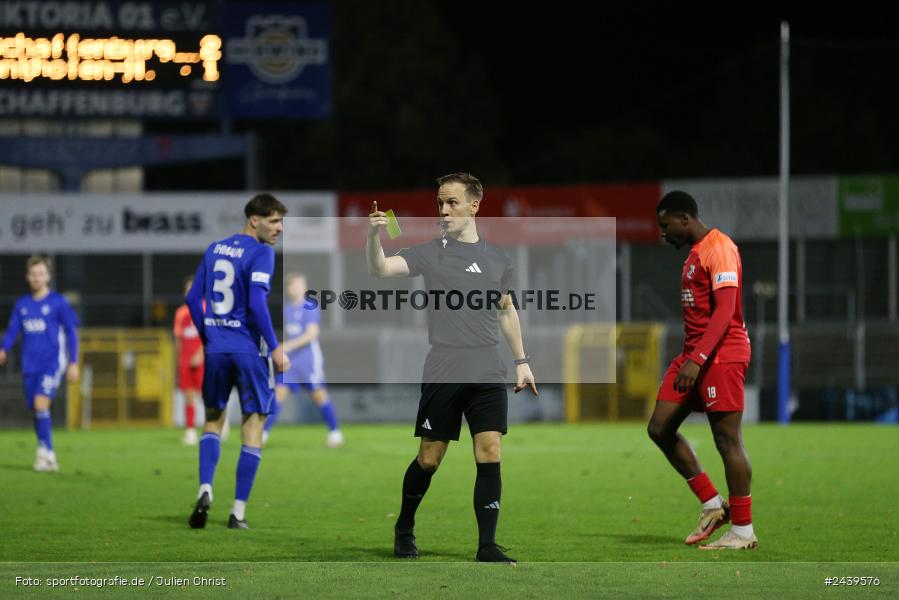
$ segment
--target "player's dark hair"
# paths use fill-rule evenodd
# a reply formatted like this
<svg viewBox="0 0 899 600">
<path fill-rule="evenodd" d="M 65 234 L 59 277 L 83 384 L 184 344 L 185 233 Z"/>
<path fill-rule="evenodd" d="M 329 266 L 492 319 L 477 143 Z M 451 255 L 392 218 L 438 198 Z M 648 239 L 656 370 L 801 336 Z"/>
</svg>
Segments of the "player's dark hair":
<svg viewBox="0 0 899 600">
<path fill-rule="evenodd" d="M 274 214 L 286 215 L 288 211 L 285 205 L 281 202 L 273 195 L 269 193 L 258 193 L 246 205 L 244 211 L 248 219 L 253 216 L 268 217 Z"/>
<path fill-rule="evenodd" d="M 687 193 L 682 191 L 671 191 L 664 195 L 657 206 L 656 212 L 658 214 L 664 211 L 669 212 L 679 212 L 687 214 L 695 218 L 698 218 L 698 206 L 694 198 Z"/>
<path fill-rule="evenodd" d="M 34 266 L 39 264 L 43 264 L 46 266 L 48 273 L 52 274 L 52 266 L 51 261 L 48 256 L 38 255 L 31 255 L 26 261 L 26 272 Z"/>
<path fill-rule="evenodd" d="M 437 183 L 441 186 L 450 183 L 459 183 L 465 186 L 466 193 L 470 199 L 482 200 L 483 196 L 483 186 L 479 179 L 468 173 L 457 172 L 442 176 L 437 178 Z"/>
</svg>

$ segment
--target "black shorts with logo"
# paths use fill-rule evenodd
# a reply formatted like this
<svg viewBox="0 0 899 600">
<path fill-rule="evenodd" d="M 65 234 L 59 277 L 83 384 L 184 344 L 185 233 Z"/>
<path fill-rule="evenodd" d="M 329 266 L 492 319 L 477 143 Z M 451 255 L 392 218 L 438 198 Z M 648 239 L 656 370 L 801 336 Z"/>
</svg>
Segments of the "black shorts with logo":
<svg viewBox="0 0 899 600">
<path fill-rule="evenodd" d="M 508 397 L 505 379 L 506 371 L 496 347 L 465 349 L 433 347 L 426 360 L 420 400 L 414 436 L 446 441 L 459 439 L 463 414 L 468 422 L 471 435 L 486 431 L 497 431 L 503 434 L 507 432 Z"/>
</svg>

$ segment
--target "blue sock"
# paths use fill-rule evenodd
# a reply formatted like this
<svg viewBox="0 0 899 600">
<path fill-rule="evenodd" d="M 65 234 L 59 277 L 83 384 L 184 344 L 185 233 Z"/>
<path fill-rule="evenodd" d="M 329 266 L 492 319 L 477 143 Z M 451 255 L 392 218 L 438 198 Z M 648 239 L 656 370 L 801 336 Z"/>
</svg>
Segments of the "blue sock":
<svg viewBox="0 0 899 600">
<path fill-rule="evenodd" d="M 281 403 L 275 400 L 273 404 L 273 412 L 268 415 L 265 422 L 264 431 L 269 432 L 276 422 L 281 411 Z"/>
<path fill-rule="evenodd" d="M 52 438 L 52 429 L 51 416 L 49 410 L 39 410 L 34 412 L 34 425 L 39 445 L 45 448 L 49 451 L 53 451 Z"/>
<path fill-rule="evenodd" d="M 241 501 L 247 501 L 249 497 L 261 459 L 261 449 L 243 445 L 241 451 L 238 462 L 237 469 L 235 499 Z"/>
<path fill-rule="evenodd" d="M 221 451 L 221 443 L 219 435 L 213 432 L 207 432 L 202 434 L 199 443 L 199 474 L 200 484 L 212 484 Z"/>
<path fill-rule="evenodd" d="M 329 431 L 333 431 L 338 429 L 338 423 L 336 413 L 329 397 L 325 399 L 324 404 L 319 407 L 321 415 L 328 427 Z"/>
</svg>

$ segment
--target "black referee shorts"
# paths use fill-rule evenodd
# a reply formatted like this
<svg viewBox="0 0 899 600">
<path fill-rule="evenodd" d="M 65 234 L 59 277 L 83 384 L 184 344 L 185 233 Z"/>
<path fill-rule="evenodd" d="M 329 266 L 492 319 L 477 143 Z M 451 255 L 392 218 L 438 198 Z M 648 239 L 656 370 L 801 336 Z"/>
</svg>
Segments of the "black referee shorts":
<svg viewBox="0 0 899 600">
<path fill-rule="evenodd" d="M 506 371 L 496 347 L 468 349 L 434 347 L 427 357 L 414 436 L 446 441 L 459 439 L 463 414 L 468 424 L 471 435 L 486 431 L 497 431 L 503 434 L 507 433 L 508 395 L 505 381 Z"/>
<path fill-rule="evenodd" d="M 497 431 L 503 434 L 507 432 L 508 397 L 505 385 L 488 384 L 424 383 L 422 387 L 422 394 L 419 406 L 414 436 L 446 441 L 457 441 L 460 435 L 462 415 L 466 417 L 471 435 L 486 431 Z"/>
</svg>

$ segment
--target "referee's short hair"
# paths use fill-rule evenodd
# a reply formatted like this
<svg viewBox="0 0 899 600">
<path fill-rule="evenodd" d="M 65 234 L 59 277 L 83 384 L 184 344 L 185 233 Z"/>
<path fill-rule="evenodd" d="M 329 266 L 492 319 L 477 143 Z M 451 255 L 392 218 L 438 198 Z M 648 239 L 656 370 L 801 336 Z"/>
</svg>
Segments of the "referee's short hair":
<svg viewBox="0 0 899 600">
<path fill-rule="evenodd" d="M 469 173 L 458 172 L 445 175 L 437 178 L 437 182 L 439 186 L 451 183 L 459 183 L 465 186 L 466 194 L 472 199 L 481 200 L 483 197 L 483 186 L 479 179 Z"/>
<path fill-rule="evenodd" d="M 687 214 L 694 218 L 698 218 L 698 206 L 694 198 L 686 192 L 680 191 L 671 191 L 664 195 L 657 206 L 656 213 L 669 212 L 679 212 Z"/>
</svg>

